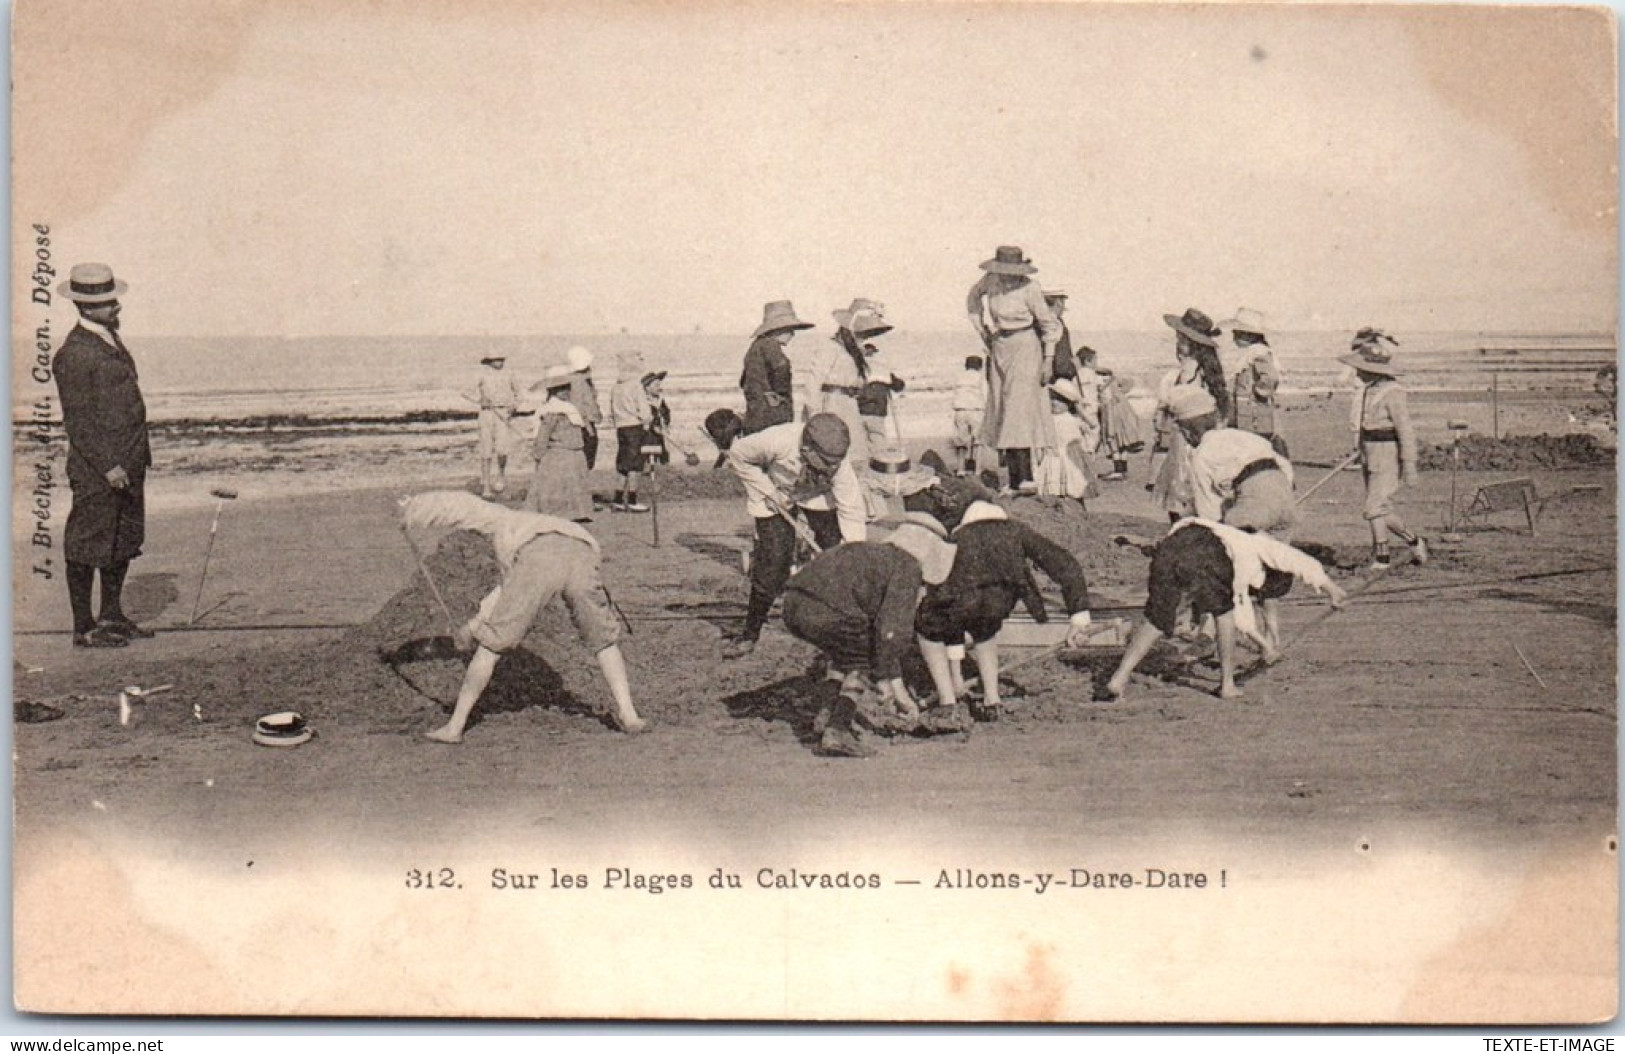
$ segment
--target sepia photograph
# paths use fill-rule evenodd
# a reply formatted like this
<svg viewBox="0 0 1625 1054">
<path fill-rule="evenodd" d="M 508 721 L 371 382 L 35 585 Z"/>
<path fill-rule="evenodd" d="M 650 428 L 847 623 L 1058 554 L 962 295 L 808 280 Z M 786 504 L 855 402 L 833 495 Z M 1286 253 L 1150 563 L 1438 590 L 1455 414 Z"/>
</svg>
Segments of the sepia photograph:
<svg viewBox="0 0 1625 1054">
<path fill-rule="evenodd" d="M 473 0 L 460 5 L 360 0 L 16 0 L 11 10 L 12 1001 L 20 1015 L 658 1022 L 1596 1026 L 1617 1016 L 1619 992 L 1617 636 L 1618 22 L 1612 7 L 1466 4 Z"/>
</svg>

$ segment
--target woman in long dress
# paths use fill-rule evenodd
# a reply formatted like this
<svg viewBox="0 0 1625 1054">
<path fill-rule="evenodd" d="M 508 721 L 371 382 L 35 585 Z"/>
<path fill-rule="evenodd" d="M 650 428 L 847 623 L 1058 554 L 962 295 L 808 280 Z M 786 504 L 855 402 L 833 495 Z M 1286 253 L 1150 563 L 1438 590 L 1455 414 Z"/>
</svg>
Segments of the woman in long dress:
<svg viewBox="0 0 1625 1054">
<path fill-rule="evenodd" d="M 981 436 L 983 444 L 998 449 L 1008 468 L 1011 489 L 1024 493 L 1036 492 L 1034 472 L 1035 451 L 1053 451 L 1057 448 L 1044 380 L 1050 375 L 1061 327 L 1037 283 L 1029 277 L 1038 271 L 1016 246 L 1000 246 L 993 258 L 979 265 L 986 273 L 971 289 L 967 297 L 967 312 L 987 351 L 988 395 Z"/>
<path fill-rule="evenodd" d="M 526 501 L 527 509 L 579 522 L 591 520 L 592 504 L 587 476 L 584 435 L 585 420 L 570 400 L 572 375 L 560 373 L 555 376 L 545 376 L 539 387 L 545 388 L 546 397 L 537 409 L 537 429 L 532 442 L 532 451 L 536 464 Z"/>
</svg>

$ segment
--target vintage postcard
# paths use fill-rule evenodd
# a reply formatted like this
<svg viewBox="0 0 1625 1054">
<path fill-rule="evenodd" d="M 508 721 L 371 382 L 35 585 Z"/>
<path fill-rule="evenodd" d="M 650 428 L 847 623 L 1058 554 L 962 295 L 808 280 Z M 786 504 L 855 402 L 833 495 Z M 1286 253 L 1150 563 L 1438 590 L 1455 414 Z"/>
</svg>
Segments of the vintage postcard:
<svg viewBox="0 0 1625 1054">
<path fill-rule="evenodd" d="M 1617 25 L 1611 8 L 1560 6 L 801 2 L 373 4 L 346 0 L 19 0 L 12 14 L 12 291 L 14 1002 L 22 1013 L 684 1020 L 1588 1024 L 1613 1018 L 1619 991 L 1616 646 Z"/>
</svg>

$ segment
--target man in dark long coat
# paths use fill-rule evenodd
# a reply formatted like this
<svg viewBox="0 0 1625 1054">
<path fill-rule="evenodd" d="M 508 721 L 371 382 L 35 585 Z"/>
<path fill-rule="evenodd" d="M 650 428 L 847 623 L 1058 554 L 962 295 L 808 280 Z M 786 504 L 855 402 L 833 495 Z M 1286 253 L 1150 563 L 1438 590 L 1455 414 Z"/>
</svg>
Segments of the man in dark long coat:
<svg viewBox="0 0 1625 1054">
<path fill-rule="evenodd" d="M 73 500 L 64 534 L 67 581 L 74 623 L 74 647 L 122 647 L 134 638 L 150 638 L 153 633 L 133 623 L 123 612 L 120 593 L 132 559 L 140 555 L 144 537 L 144 480 L 151 461 L 146 415 L 135 363 L 119 336 L 120 296 L 128 287 L 104 264 L 83 264 L 72 267 L 69 280 L 58 287 L 59 294 L 77 304 L 81 319 L 53 358 L 53 370 L 62 404 L 63 421 L 69 444 L 67 471 Z M 93 614 L 92 595 L 97 570 L 101 577 L 100 615 Z"/>
</svg>

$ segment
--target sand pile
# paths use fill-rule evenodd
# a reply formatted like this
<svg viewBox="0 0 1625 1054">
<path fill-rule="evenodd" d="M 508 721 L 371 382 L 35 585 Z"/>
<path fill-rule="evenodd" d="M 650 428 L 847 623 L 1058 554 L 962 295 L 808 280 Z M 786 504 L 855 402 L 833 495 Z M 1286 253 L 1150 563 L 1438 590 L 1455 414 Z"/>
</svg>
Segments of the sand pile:
<svg viewBox="0 0 1625 1054">
<path fill-rule="evenodd" d="M 240 650 L 215 658 L 142 662 L 132 651 L 127 683 L 177 686 L 140 709 L 135 724 L 121 729 L 116 722 L 116 685 L 65 683 L 52 698 L 18 698 L 66 709 L 68 719 L 38 726 L 42 733 L 85 716 L 106 724 L 106 742 L 127 747 L 147 738 L 241 736 L 246 747 L 255 717 L 277 710 L 300 710 L 321 736 L 414 735 L 442 722 L 464 676 L 464 660 L 449 647 L 450 627 L 433 592 L 420 572 L 362 625 L 336 640 L 300 649 Z M 744 608 L 745 584 L 741 577 L 735 590 L 701 582 L 679 594 L 618 588 L 616 599 L 631 613 L 632 629 L 621 636 L 640 712 L 657 725 L 816 744 L 815 720 L 824 684 L 815 649 L 785 635 L 775 619 L 753 657 L 734 663 L 721 660 L 721 630 L 739 625 L 722 607 Z M 613 734 L 604 716 L 610 701 L 592 655 L 582 646 L 562 602 L 543 610 L 521 646 L 503 658 L 470 727 L 527 738 L 539 734 Z M 1072 551 L 1083 564 L 1092 588 L 1111 590 L 1119 598 L 1143 590 L 1146 561 L 1137 551 L 1112 545 L 1115 533 L 1155 534 L 1155 521 L 1053 510 L 1025 498 L 1012 504 L 1012 514 Z M 1019 700 L 1001 725 L 1083 719 L 1093 682 L 1089 666 L 1049 660 L 1018 670 L 1006 685 L 1006 697 Z M 457 623 L 467 618 L 499 577 L 490 543 L 471 532 L 451 532 L 424 558 L 429 574 Z M 620 581 L 636 580 L 635 561 L 662 559 L 654 550 L 613 553 Z M 922 695 L 931 684 L 916 656 L 908 679 Z M 1037 578 L 1058 608 L 1059 595 L 1040 573 Z"/>
<path fill-rule="evenodd" d="M 1499 439 L 1478 435 L 1469 435 L 1459 441 L 1461 470 L 1520 471 L 1612 466 L 1615 462 L 1615 452 L 1603 446 L 1595 436 L 1584 434 L 1563 435 L 1506 436 Z M 1451 446 L 1426 444 L 1419 455 L 1419 468 L 1426 470 L 1449 470 L 1454 462 Z"/>
</svg>

